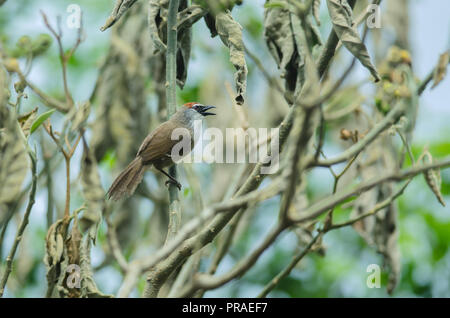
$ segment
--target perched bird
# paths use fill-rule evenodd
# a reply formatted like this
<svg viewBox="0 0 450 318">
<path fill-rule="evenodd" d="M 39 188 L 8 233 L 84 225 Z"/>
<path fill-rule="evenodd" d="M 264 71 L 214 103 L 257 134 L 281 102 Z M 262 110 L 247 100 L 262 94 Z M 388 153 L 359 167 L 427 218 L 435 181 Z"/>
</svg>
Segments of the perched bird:
<svg viewBox="0 0 450 318">
<path fill-rule="evenodd" d="M 191 150 L 194 146 L 194 121 L 201 119 L 209 115 L 216 115 L 207 111 L 215 106 L 204 105 L 194 102 L 184 104 L 168 121 L 161 124 L 146 137 L 142 143 L 138 151 L 135 159 L 122 171 L 112 184 L 107 193 L 108 198 L 116 201 L 133 194 L 136 188 L 142 180 L 145 170 L 152 165 L 170 179 L 165 183 L 173 183 L 181 190 L 181 185 L 178 181 L 162 169 L 168 167 L 174 164 L 171 155 L 172 148 L 178 143 L 181 138 L 177 140 L 172 140 L 171 136 L 173 131 L 178 128 L 185 128 L 190 133 L 191 139 Z M 183 156 L 188 154 L 182 154 Z"/>
</svg>

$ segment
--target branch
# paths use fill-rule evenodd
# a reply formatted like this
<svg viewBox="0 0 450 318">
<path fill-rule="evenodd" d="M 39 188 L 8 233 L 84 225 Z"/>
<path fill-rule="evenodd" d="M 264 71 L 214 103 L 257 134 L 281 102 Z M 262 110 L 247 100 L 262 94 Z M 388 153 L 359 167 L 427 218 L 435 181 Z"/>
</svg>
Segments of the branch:
<svg viewBox="0 0 450 318">
<path fill-rule="evenodd" d="M 209 289 L 213 289 L 221 286 L 236 278 L 244 273 L 253 266 L 262 254 L 277 238 L 286 228 L 288 224 L 279 222 L 269 233 L 262 242 L 252 253 L 242 260 L 230 271 L 220 276 L 215 277 L 208 274 L 199 274 L 195 276 L 192 283 L 184 288 L 176 297 L 185 297 L 185 295 L 190 295 L 194 291 L 198 289 L 208 290 Z"/>
<path fill-rule="evenodd" d="M 214 204 L 204 209 L 199 216 L 193 219 L 184 225 L 175 237 L 154 254 L 141 261 L 143 270 L 147 270 L 155 265 L 162 260 L 169 256 L 173 251 L 179 247 L 181 243 L 187 239 L 203 225 L 214 216 L 222 212 L 220 216 L 224 216 L 252 202 L 253 204 L 267 199 L 276 195 L 283 189 L 282 184 L 282 180 L 278 178 L 278 181 L 274 181 L 271 185 L 263 189 L 250 192 L 247 194 L 233 200 L 229 200 L 225 202 Z"/>
<path fill-rule="evenodd" d="M 66 113 L 70 110 L 69 109 L 65 103 L 60 101 L 57 99 L 50 96 L 45 93 L 35 85 L 27 80 L 27 79 L 23 73 L 22 73 L 19 69 L 18 74 L 21 80 L 22 81 L 33 91 L 39 96 L 48 107 L 57 109 L 57 110 L 62 113 Z"/>
<path fill-rule="evenodd" d="M 105 216 L 105 219 L 108 226 L 107 235 L 108 246 L 109 246 L 111 253 L 116 260 L 118 264 L 123 272 L 128 272 L 129 268 L 128 264 L 121 250 L 120 245 L 118 240 L 115 226 L 112 222 L 110 217 L 110 213 L 108 211 L 108 215 Z"/>
<path fill-rule="evenodd" d="M 358 154 L 363 150 L 372 142 L 386 129 L 396 122 L 402 116 L 403 116 L 407 108 L 407 105 L 404 100 L 400 100 L 388 114 L 367 133 L 365 137 L 358 142 L 335 157 L 327 160 L 319 161 L 311 164 L 314 166 L 328 167 L 345 161 L 350 159 Z"/>
<path fill-rule="evenodd" d="M 418 88 L 418 94 L 421 95 L 425 90 L 429 83 L 432 81 L 434 73 L 434 69 L 431 71 L 430 71 L 426 78 L 422 81 Z"/>
<path fill-rule="evenodd" d="M 62 137 L 59 138 L 54 135 L 59 133 L 55 132 L 54 134 L 50 121 L 47 125 L 44 123 L 44 127 L 46 131 L 55 143 L 60 150 L 63 155 L 65 160 L 66 172 L 66 197 L 64 215 L 64 225 L 65 231 L 69 225 L 70 219 L 70 186 L 71 188 L 70 181 L 70 162 L 76 149 L 83 134 L 82 130 L 80 131 L 76 140 L 73 146 L 71 146 L 65 134 L 64 138 L 68 149 L 66 151 L 62 144 Z"/>
<path fill-rule="evenodd" d="M 78 46 L 81 41 L 81 32 L 79 30 L 78 39 L 75 45 L 70 52 L 70 55 L 65 55 L 64 50 L 62 43 L 62 33 L 60 23 L 60 18 L 58 15 L 58 23 L 57 21 L 58 32 L 55 31 L 53 27 L 49 23 L 46 15 L 41 9 L 41 14 L 43 18 L 44 22 L 46 26 L 56 39 L 58 44 L 59 54 L 62 67 L 63 84 L 66 100 L 67 108 L 71 108 L 73 106 L 74 102 L 68 87 L 67 76 L 67 62 Z"/>
<path fill-rule="evenodd" d="M 339 42 L 339 39 L 334 30 L 332 29 L 330 33 L 326 43 L 318 59 L 317 64 L 318 72 L 321 79 L 326 72 L 335 53 L 337 46 Z M 349 0 L 348 2 L 351 8 L 355 7 L 356 0 Z"/>
<path fill-rule="evenodd" d="M 128 297 L 128 296 L 132 291 L 136 285 L 139 279 L 139 277 L 141 273 L 140 267 L 136 264 L 131 264 L 128 267 L 126 274 L 122 283 L 119 289 L 117 296 L 119 298 L 123 298 Z"/>
<path fill-rule="evenodd" d="M 177 15 L 179 4 L 179 0 L 170 0 L 169 7 L 167 25 L 167 39 L 166 62 L 166 80 L 167 88 L 166 86 L 167 109 L 167 121 L 176 111 L 176 68 L 177 38 L 177 29 L 176 25 L 177 21 Z M 166 243 L 176 235 L 179 229 L 181 221 L 181 215 L 180 206 L 178 195 L 178 189 L 174 184 L 170 183 L 169 186 L 169 228 L 166 239 Z M 169 173 L 176 179 L 177 175 L 176 165 L 173 165 L 170 169 Z"/>
<path fill-rule="evenodd" d="M 199 5 L 192 4 L 177 14 L 177 22 L 176 26 L 178 30 L 189 28 L 208 13 L 208 11 L 203 8 Z M 164 20 L 161 25 L 161 27 L 164 27 Z"/>
<path fill-rule="evenodd" d="M 372 215 L 388 206 L 394 201 L 401 195 L 402 195 L 406 188 L 412 180 L 413 179 L 409 179 L 401 188 L 392 195 L 391 196 L 375 205 L 372 209 L 365 213 L 360 215 L 359 216 L 345 222 L 332 225 L 326 230 L 329 231 L 347 226 L 352 225 L 357 222 L 367 217 Z"/>
<path fill-rule="evenodd" d="M 3 297 L 5 287 L 10 274 L 12 270 L 12 263 L 19 244 L 22 238 L 25 229 L 28 224 L 29 217 L 33 206 L 35 202 L 36 186 L 37 181 L 36 168 L 36 159 L 35 152 L 31 151 L 31 149 L 28 149 L 28 153 L 31 160 L 32 184 L 29 196 L 28 204 L 23 218 L 19 227 L 12 247 L 9 254 L 6 259 L 6 268 L 1 280 L 0 285 L 0 297 Z"/>
<path fill-rule="evenodd" d="M 261 72 L 266 79 L 270 86 L 272 87 L 276 90 L 283 95 L 285 94 L 284 90 L 276 79 L 269 74 L 269 73 L 265 68 L 263 64 L 259 58 L 253 53 L 248 49 L 248 47 L 244 45 L 244 49 L 247 55 L 252 59 L 255 64 L 255 65 Z"/>
<path fill-rule="evenodd" d="M 183 263 L 185 259 L 204 246 L 213 240 L 221 230 L 225 227 L 235 214 L 243 209 L 240 207 L 236 207 L 226 213 L 215 216 L 208 226 L 192 237 L 187 239 L 196 229 L 200 221 L 209 219 L 204 215 L 213 216 L 215 211 L 208 210 L 203 213 L 202 219 L 195 218 L 189 223 L 185 225 L 175 238 L 155 254 L 144 261 L 144 266 L 150 267 L 155 266 L 154 270 L 158 272 L 159 279 L 158 283 L 162 284 L 177 267 Z M 260 162 L 255 165 L 250 175 L 236 193 L 234 199 L 247 194 L 258 188 L 265 176 L 261 171 L 263 164 Z M 279 126 L 279 143 L 280 153 L 290 133 L 295 115 L 295 107 L 292 107 Z M 333 52 L 330 56 L 322 59 L 322 63 L 324 64 L 326 69 L 334 53 L 337 42 L 334 46 L 325 49 Z M 146 291 L 145 294 L 147 296 L 152 293 Z M 323 72 L 319 72 L 319 76 L 323 76 Z"/>
<path fill-rule="evenodd" d="M 257 298 L 265 298 L 269 292 L 273 290 L 283 278 L 289 275 L 292 270 L 303 258 L 312 248 L 317 240 L 323 235 L 323 232 L 320 232 L 316 235 L 315 235 L 308 245 L 299 253 L 295 256 L 293 258 L 287 267 L 272 279 L 264 288 L 258 295 Z"/>
<path fill-rule="evenodd" d="M 396 172 L 364 182 L 357 186 L 350 189 L 343 190 L 315 204 L 303 211 L 303 215 L 292 219 L 292 222 L 299 223 L 316 218 L 326 211 L 341 203 L 351 197 L 357 195 L 385 182 L 392 181 L 400 181 L 417 175 L 431 169 L 442 168 L 450 166 L 450 157 L 430 164 L 418 166 L 403 170 L 402 172 Z"/>
</svg>

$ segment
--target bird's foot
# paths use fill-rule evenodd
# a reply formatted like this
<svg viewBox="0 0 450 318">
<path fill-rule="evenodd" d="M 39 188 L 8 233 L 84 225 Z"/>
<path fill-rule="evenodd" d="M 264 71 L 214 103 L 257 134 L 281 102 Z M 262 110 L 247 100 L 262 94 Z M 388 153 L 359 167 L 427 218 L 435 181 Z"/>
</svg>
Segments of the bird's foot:
<svg viewBox="0 0 450 318">
<path fill-rule="evenodd" d="M 168 184 L 172 184 L 175 185 L 181 192 L 182 185 L 180 183 L 175 180 L 168 179 L 165 183 L 166 186 L 170 185 Z"/>
</svg>

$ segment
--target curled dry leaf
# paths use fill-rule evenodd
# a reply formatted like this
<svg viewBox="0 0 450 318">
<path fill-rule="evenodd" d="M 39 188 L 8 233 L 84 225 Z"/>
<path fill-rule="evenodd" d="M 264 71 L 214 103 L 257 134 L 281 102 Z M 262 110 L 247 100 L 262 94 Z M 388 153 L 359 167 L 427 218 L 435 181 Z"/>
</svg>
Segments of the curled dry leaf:
<svg viewBox="0 0 450 318">
<path fill-rule="evenodd" d="M 305 65 L 304 60 L 304 49 L 298 38 L 303 29 L 301 25 L 300 19 L 289 11 L 289 3 L 285 0 L 276 2 L 278 5 L 272 2 L 268 2 L 265 7 L 264 18 L 264 33 L 266 44 L 277 65 L 281 72 L 280 76 L 285 80 L 285 96 L 288 101 L 293 102 L 293 95 L 296 87 L 301 87 L 305 80 L 304 69 Z M 311 46 L 322 43 L 318 29 L 312 24 L 310 18 L 306 17 L 304 24 L 307 30 L 305 30 L 307 40 Z"/>
<path fill-rule="evenodd" d="M 167 12 L 167 8 L 168 0 L 149 0 L 148 19 L 148 24 L 150 32 L 150 36 L 152 40 L 155 50 L 163 52 L 166 50 L 166 46 L 160 36 L 160 30 L 159 26 L 162 20 L 166 18 Z M 165 9 L 166 15 L 162 15 L 162 11 L 163 7 Z"/>
<path fill-rule="evenodd" d="M 176 69 L 177 73 L 177 83 L 180 88 L 184 87 L 187 77 L 187 73 L 190 56 L 191 52 L 192 32 L 191 26 L 195 19 L 191 20 L 187 20 L 187 23 L 185 27 L 179 29 L 177 37 L 178 38 L 177 45 L 177 50 L 176 61 L 177 65 Z M 184 10 L 187 6 L 187 1 L 185 0 L 180 2 L 180 6 L 179 10 Z M 199 16 L 197 20 L 201 18 Z"/>
<path fill-rule="evenodd" d="M 450 63 L 450 52 L 444 52 L 446 53 L 441 54 L 437 65 L 434 72 L 433 83 L 432 89 L 433 88 L 434 88 L 445 78 L 447 71 L 448 64 Z"/>
<path fill-rule="evenodd" d="M 50 297 L 53 293 L 55 287 L 61 279 L 60 276 L 65 276 L 60 274 L 65 273 L 65 269 L 68 264 L 68 258 L 63 256 L 67 253 L 65 253 L 64 242 L 63 223 L 62 218 L 51 225 L 47 233 L 46 240 L 46 252 L 44 258 L 44 263 L 46 267 L 47 271 L 46 275 L 48 284 L 47 296 Z"/>
<path fill-rule="evenodd" d="M 221 12 L 216 15 L 215 26 L 222 41 L 229 49 L 230 61 L 236 69 L 235 76 L 235 82 L 237 94 L 235 100 L 238 105 L 242 105 L 244 102 L 244 96 L 246 91 L 247 71 L 247 67 L 245 57 L 244 45 L 242 35 L 242 28 L 240 24 L 233 19 L 229 11 L 225 12 Z"/>
<path fill-rule="evenodd" d="M 436 197 L 440 204 L 445 207 L 445 202 L 443 197 L 441 193 L 441 186 L 442 182 L 440 173 L 440 169 L 430 169 L 424 172 L 424 174 L 425 180 L 427 184 Z M 431 164 L 433 161 L 432 155 L 427 151 L 422 155 L 422 160 L 424 164 Z"/>
<path fill-rule="evenodd" d="M 204 16 L 204 20 L 206 25 L 210 31 L 211 35 L 211 37 L 214 37 L 218 35 L 217 30 L 215 24 L 215 19 L 213 15 L 209 13 L 208 13 Z"/>
<path fill-rule="evenodd" d="M 104 31 L 116 23 L 121 17 L 137 0 L 117 0 L 114 8 L 111 14 L 107 19 L 105 23 L 99 30 Z"/>
<path fill-rule="evenodd" d="M 327 6 L 333 24 L 333 28 L 336 34 L 346 48 L 370 71 L 376 82 L 380 81 L 380 77 L 376 69 L 372 63 L 366 47 L 355 28 L 353 28 L 354 22 L 352 16 L 352 10 L 347 1 L 348 0 L 327 0 Z"/>
<path fill-rule="evenodd" d="M 303 85 L 297 85 L 295 93 L 295 102 L 312 105 L 319 99 L 320 93 L 320 80 L 317 68 L 309 51 L 306 47 L 309 45 L 307 40 L 311 38 L 307 33 L 308 32 L 302 28 L 300 18 L 295 15 L 291 14 L 291 25 L 294 32 L 295 41 L 301 56 L 302 56 L 303 60 L 300 65 L 303 70 L 298 74 Z"/>
<path fill-rule="evenodd" d="M 110 297 L 112 296 L 102 294 L 97 288 L 93 278 L 90 261 L 90 244 L 91 240 L 88 233 L 84 238 L 78 227 L 78 213 L 81 209 L 74 212 L 71 231 L 66 235 L 64 220 L 61 219 L 51 225 L 46 237 L 46 252 L 44 262 L 47 268 L 47 274 L 48 286 L 47 297 L 52 297 L 55 287 L 61 297 Z M 70 266 L 74 265 L 79 266 L 79 271 L 70 270 Z M 68 283 L 78 283 L 74 286 Z M 67 239 L 63 238 L 67 235 Z"/>
<path fill-rule="evenodd" d="M 67 259 L 68 259 L 68 265 L 80 265 L 80 260 L 81 256 L 80 252 L 82 237 L 78 224 L 78 213 L 81 209 L 74 212 L 73 222 L 71 230 L 67 238 L 65 243 Z M 76 282 L 76 280 L 80 278 L 76 272 L 70 272 L 69 269 L 64 269 L 63 274 L 64 278 L 61 284 L 58 286 L 60 291 L 64 291 L 64 295 L 72 298 L 76 298 L 80 297 L 80 292 L 76 285 L 75 286 L 70 286 L 69 282 Z M 74 277 L 75 274 L 78 277 Z"/>
<path fill-rule="evenodd" d="M 181 0 L 179 6 L 177 19 L 180 25 L 177 36 L 178 39 L 177 44 L 177 83 L 181 89 L 183 88 L 187 77 L 188 64 L 190 59 L 192 35 L 191 26 L 203 16 L 206 12 L 200 7 L 196 6 L 188 8 L 188 2 L 185 0 Z M 150 33 L 150 37 L 153 44 L 154 54 L 165 52 L 166 48 L 167 24 L 168 0 L 149 0 L 148 25 Z"/>
<path fill-rule="evenodd" d="M 200 6 L 199 6 L 194 5 L 189 7 L 178 13 L 177 20 L 177 29 L 180 30 L 192 27 L 193 24 L 195 23 L 203 17 L 208 13 L 205 9 Z"/>
<path fill-rule="evenodd" d="M 79 228 L 78 215 L 79 212 L 85 208 L 81 208 L 73 212 L 73 222 L 72 227 L 65 244 L 67 248 L 69 261 L 70 264 L 80 264 L 80 246 L 82 238 L 82 235 Z"/>
<path fill-rule="evenodd" d="M 28 112 L 25 114 L 20 116 L 18 119 L 19 123 L 26 138 L 27 137 L 30 135 L 30 131 L 33 123 L 37 115 L 38 107 L 35 107 L 32 111 Z"/>
<path fill-rule="evenodd" d="M 267 47 L 281 72 L 280 77 L 284 78 L 285 84 L 286 98 L 291 102 L 293 102 L 293 94 L 297 85 L 298 80 L 303 81 L 304 64 L 296 44 L 292 27 L 291 26 L 290 12 L 287 8 L 287 3 L 283 2 L 285 6 L 279 7 L 266 7 L 264 14 L 264 35 Z"/>
</svg>

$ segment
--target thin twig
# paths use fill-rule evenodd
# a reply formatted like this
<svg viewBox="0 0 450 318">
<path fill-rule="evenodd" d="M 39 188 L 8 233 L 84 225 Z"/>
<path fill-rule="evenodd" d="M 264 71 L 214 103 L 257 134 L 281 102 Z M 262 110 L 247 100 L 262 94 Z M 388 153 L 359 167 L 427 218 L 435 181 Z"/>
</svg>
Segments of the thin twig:
<svg viewBox="0 0 450 318">
<path fill-rule="evenodd" d="M 334 182 L 332 194 L 336 194 L 338 184 L 340 179 L 348 170 L 352 165 L 358 156 L 356 155 L 348 162 L 344 168 L 340 173 L 336 175 L 333 170 L 330 166 L 330 170 L 335 179 Z M 326 219 L 324 223 L 324 229 L 326 230 L 332 225 L 332 221 L 334 209 L 336 207 L 332 207 L 328 213 Z"/>
<path fill-rule="evenodd" d="M 287 223 L 278 223 L 269 233 L 257 248 L 228 272 L 220 276 L 214 276 L 206 274 L 199 274 L 195 276 L 193 282 L 184 288 L 176 297 L 184 297 L 184 295 L 191 294 L 193 290 L 202 289 L 212 289 L 223 285 L 246 272 L 259 258 L 266 249 L 274 242 L 287 226 Z"/>
<path fill-rule="evenodd" d="M 429 169 L 445 168 L 450 166 L 450 156 L 442 160 L 434 162 L 430 164 L 413 167 L 399 172 L 395 172 L 372 179 L 362 183 L 355 187 L 337 192 L 336 194 L 325 199 L 311 206 L 302 212 L 302 216 L 292 219 L 293 222 L 300 223 L 316 218 L 329 209 L 341 203 L 347 199 L 366 191 L 382 183 L 393 181 L 400 181 L 417 175 Z"/>
<path fill-rule="evenodd" d="M 413 179 L 410 179 L 406 181 L 406 182 L 401 188 L 388 198 L 377 204 L 370 210 L 369 211 L 354 218 L 345 222 L 340 223 L 331 225 L 327 230 L 328 231 L 329 231 L 347 226 L 352 225 L 357 222 L 369 216 L 373 215 L 377 212 L 390 205 L 396 199 L 401 195 L 402 195 L 406 188 L 412 180 Z"/>
<path fill-rule="evenodd" d="M 68 86 L 67 73 L 67 64 L 70 59 L 73 55 L 80 44 L 84 40 L 83 36 L 82 15 L 80 15 L 80 26 L 78 29 L 77 38 L 75 43 L 68 53 L 66 54 L 63 47 L 62 41 L 61 19 L 58 15 L 57 20 L 57 31 L 51 26 L 45 13 L 41 9 L 41 14 L 43 18 L 45 24 L 48 29 L 53 35 L 57 41 L 60 59 L 62 70 L 63 83 L 66 100 L 66 106 L 65 108 L 69 109 L 73 107 L 74 101 L 71 94 Z"/>
<path fill-rule="evenodd" d="M 110 249 L 111 253 L 116 260 L 118 264 L 123 272 L 127 272 L 129 268 L 128 263 L 125 258 L 121 250 L 116 231 L 115 226 L 112 222 L 111 220 L 110 213 L 108 213 L 105 217 L 106 222 L 108 227 L 107 233 L 107 237 L 108 245 Z"/>
<path fill-rule="evenodd" d="M 304 257 L 311 250 L 315 243 L 319 238 L 319 237 L 323 235 L 323 232 L 318 232 L 313 238 L 310 242 L 301 252 L 294 256 L 288 266 L 284 269 L 269 282 L 264 288 L 256 297 L 259 298 L 265 298 L 278 284 L 282 279 L 289 275 L 292 270 Z"/>
<path fill-rule="evenodd" d="M 253 53 L 249 50 L 247 46 L 244 46 L 245 51 L 250 58 L 251 59 L 252 59 L 256 66 L 261 72 L 266 79 L 270 86 L 274 88 L 276 90 L 283 95 L 284 95 L 284 90 L 276 79 L 272 77 L 263 65 L 263 64 L 259 58 Z"/>
<path fill-rule="evenodd" d="M 48 95 L 40 89 L 35 85 L 29 81 L 21 71 L 17 71 L 20 78 L 30 89 L 36 93 L 47 106 L 51 108 L 55 108 L 57 110 L 62 113 L 66 113 L 70 110 L 69 109 L 65 103 Z"/>
<path fill-rule="evenodd" d="M 64 228 L 67 229 L 70 221 L 70 194 L 71 190 L 70 177 L 70 162 L 76 149 L 83 134 L 81 130 L 73 146 L 72 147 L 66 138 L 67 150 L 65 150 L 62 144 L 61 138 L 57 137 L 58 132 L 53 132 L 52 126 L 50 122 L 43 125 L 46 131 L 55 143 L 60 150 L 63 155 L 65 160 L 66 172 L 66 196 L 64 214 Z"/>
<path fill-rule="evenodd" d="M 57 41 L 59 51 L 59 55 L 62 67 L 63 85 L 66 98 L 66 102 L 69 108 L 73 107 L 74 102 L 69 90 L 67 80 L 67 58 L 64 53 L 64 49 L 62 43 L 62 33 L 60 23 L 61 25 L 60 17 L 57 18 L 57 25 L 58 31 L 55 30 L 50 24 L 45 13 L 41 9 L 41 14 L 43 18 L 45 24 L 48 29 L 53 35 Z"/>
<path fill-rule="evenodd" d="M 36 166 L 36 159 L 35 152 L 31 151 L 31 149 L 28 149 L 28 153 L 31 161 L 32 184 L 29 196 L 28 204 L 24 215 L 20 225 L 17 232 L 14 242 L 9 254 L 6 259 L 6 267 L 0 282 L 0 297 L 3 297 L 5 287 L 10 274 L 12 270 L 12 263 L 14 259 L 18 246 L 20 243 L 25 229 L 28 224 L 30 214 L 33 206 L 35 202 L 36 186 L 37 181 Z"/>
<path fill-rule="evenodd" d="M 44 170 L 46 175 L 47 187 L 47 211 L 46 215 L 47 223 L 47 228 L 48 230 L 53 223 L 54 215 L 54 208 L 53 185 L 53 181 L 51 164 L 52 162 L 52 158 L 51 154 L 48 154 L 46 149 L 44 140 L 42 140 L 41 144 L 44 160 Z"/>
<path fill-rule="evenodd" d="M 386 116 L 378 123 L 359 141 L 335 157 L 330 159 L 324 160 L 311 164 L 315 166 L 327 167 L 343 162 L 353 157 L 358 154 L 368 146 L 372 142 L 377 138 L 377 136 L 397 121 L 405 112 L 407 108 L 407 104 L 404 100 L 400 100 Z"/>
</svg>

